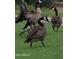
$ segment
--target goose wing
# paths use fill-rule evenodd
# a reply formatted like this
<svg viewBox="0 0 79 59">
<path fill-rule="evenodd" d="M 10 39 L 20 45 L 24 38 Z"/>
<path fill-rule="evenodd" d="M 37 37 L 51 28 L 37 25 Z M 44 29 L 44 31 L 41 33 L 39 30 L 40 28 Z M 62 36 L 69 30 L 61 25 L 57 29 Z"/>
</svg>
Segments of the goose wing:
<svg viewBox="0 0 79 59">
<path fill-rule="evenodd" d="M 33 27 L 30 31 L 27 36 L 27 40 L 31 38 L 36 34 L 34 33 L 38 33 L 36 32 L 41 28 L 38 26 L 34 26 L 36 27 Z"/>
</svg>

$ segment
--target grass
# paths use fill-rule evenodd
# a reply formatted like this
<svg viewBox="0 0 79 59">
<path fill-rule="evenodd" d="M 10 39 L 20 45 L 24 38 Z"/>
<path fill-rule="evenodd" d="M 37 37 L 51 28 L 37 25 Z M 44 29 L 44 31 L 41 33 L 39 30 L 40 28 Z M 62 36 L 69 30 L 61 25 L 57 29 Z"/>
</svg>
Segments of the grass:
<svg viewBox="0 0 79 59">
<path fill-rule="evenodd" d="M 45 24 L 47 33 L 46 34 L 45 41 L 44 42 L 46 46 L 47 47 L 43 47 L 41 43 L 42 42 L 34 42 L 32 48 L 29 48 L 29 44 L 26 43 L 26 44 L 23 43 L 26 38 L 27 33 L 22 34 L 24 35 L 19 36 L 19 34 L 21 31 L 21 30 L 25 24 L 27 22 L 21 22 L 17 24 L 16 25 L 16 29 L 15 36 L 16 34 L 15 43 L 15 49 L 16 47 L 15 51 L 16 49 L 15 53 L 18 54 L 27 54 L 28 55 L 29 53 L 29 56 L 17 56 L 14 58 L 19 59 L 63 59 L 63 27 L 61 26 L 58 32 L 54 32 L 52 29 L 51 24 L 50 24 L 46 22 Z M 45 11 L 41 14 L 46 16 L 50 16 L 54 15 L 53 11 L 51 14 L 51 11 L 48 10 L 50 9 L 42 8 L 42 11 Z M 19 10 L 18 9 L 20 8 L 16 8 L 16 12 L 17 10 L 16 14 L 19 14 Z M 61 16 L 64 14 L 60 13 L 58 14 Z"/>
</svg>

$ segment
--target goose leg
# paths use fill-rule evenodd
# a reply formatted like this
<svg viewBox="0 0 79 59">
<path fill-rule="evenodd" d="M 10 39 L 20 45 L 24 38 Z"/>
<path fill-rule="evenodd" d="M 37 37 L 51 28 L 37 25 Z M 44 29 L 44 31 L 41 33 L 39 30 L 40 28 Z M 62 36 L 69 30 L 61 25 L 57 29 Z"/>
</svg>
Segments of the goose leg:
<svg viewBox="0 0 79 59">
<path fill-rule="evenodd" d="M 27 30 L 25 30 L 30 24 L 28 20 L 24 27 L 22 31 L 19 35 L 21 35 Z"/>
<path fill-rule="evenodd" d="M 26 40 L 23 42 L 26 43 Z"/>
<path fill-rule="evenodd" d="M 57 32 L 60 26 L 59 24 L 57 27 L 56 33 Z"/>
<path fill-rule="evenodd" d="M 57 27 L 56 32 L 58 31 L 59 27 Z"/>
<path fill-rule="evenodd" d="M 30 22 L 28 20 L 27 22 L 23 28 L 23 29 L 27 28 L 30 24 Z"/>
<path fill-rule="evenodd" d="M 42 44 L 45 48 L 45 45 L 43 41 L 41 41 Z"/>
<path fill-rule="evenodd" d="M 30 47 L 31 49 L 32 46 L 32 42 L 31 40 Z"/>
<path fill-rule="evenodd" d="M 22 35 L 25 31 L 26 30 L 22 30 L 20 34 L 18 35 Z"/>
<path fill-rule="evenodd" d="M 55 30 L 55 26 L 52 25 L 54 32 Z"/>
</svg>

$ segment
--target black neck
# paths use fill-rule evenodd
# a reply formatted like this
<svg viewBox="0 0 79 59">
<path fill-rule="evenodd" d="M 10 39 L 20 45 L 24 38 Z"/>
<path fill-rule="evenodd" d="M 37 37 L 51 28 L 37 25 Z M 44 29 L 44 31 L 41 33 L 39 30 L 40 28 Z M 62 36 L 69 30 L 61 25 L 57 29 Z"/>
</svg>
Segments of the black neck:
<svg viewBox="0 0 79 59">
<path fill-rule="evenodd" d="M 40 4 L 37 0 L 35 3 L 35 10 L 38 8 L 40 8 Z"/>
<path fill-rule="evenodd" d="M 38 19 L 38 23 L 40 26 L 44 26 L 44 24 L 40 21 L 43 20 L 43 16 L 42 18 Z"/>
<path fill-rule="evenodd" d="M 54 8 L 55 14 L 57 17 L 58 15 L 58 11 L 56 7 Z"/>
</svg>

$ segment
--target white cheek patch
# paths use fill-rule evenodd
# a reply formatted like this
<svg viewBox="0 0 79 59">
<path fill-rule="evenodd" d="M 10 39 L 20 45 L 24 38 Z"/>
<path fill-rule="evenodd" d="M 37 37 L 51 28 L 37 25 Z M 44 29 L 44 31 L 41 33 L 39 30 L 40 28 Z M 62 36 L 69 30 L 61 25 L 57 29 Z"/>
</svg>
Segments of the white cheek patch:
<svg viewBox="0 0 79 59">
<path fill-rule="evenodd" d="M 54 10 L 55 8 L 56 7 L 51 8 Z"/>
<path fill-rule="evenodd" d="M 42 20 L 41 19 L 41 24 L 43 22 L 44 23 L 46 21 Z"/>
<path fill-rule="evenodd" d="M 46 21 L 46 17 L 44 17 L 45 22 Z"/>
<path fill-rule="evenodd" d="M 51 22 L 52 17 L 51 19 L 51 17 L 47 17 L 49 22 Z"/>
<path fill-rule="evenodd" d="M 41 2 L 43 1 L 39 0 L 39 3 L 43 3 Z"/>
</svg>

